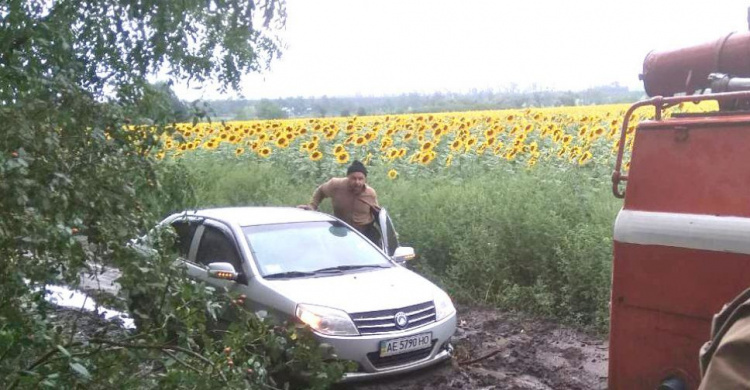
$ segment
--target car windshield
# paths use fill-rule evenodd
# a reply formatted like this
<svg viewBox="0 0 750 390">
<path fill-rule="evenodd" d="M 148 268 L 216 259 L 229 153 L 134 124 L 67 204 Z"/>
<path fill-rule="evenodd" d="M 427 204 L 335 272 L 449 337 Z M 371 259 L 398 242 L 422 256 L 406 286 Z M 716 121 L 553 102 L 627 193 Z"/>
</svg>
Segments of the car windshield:
<svg viewBox="0 0 750 390">
<path fill-rule="evenodd" d="M 256 261 L 262 276 L 284 276 L 291 277 L 308 276 L 316 273 L 371 268 L 388 267 L 393 266 L 385 256 L 366 240 L 345 225 L 337 221 L 292 223 L 243 227 L 243 231 Z"/>
</svg>

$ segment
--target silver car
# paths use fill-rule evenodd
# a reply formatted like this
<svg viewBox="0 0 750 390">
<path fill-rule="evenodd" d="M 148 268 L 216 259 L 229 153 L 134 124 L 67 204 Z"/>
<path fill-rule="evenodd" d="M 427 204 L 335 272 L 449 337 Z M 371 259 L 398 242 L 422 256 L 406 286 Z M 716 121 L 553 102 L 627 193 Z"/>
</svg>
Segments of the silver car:
<svg viewBox="0 0 750 390">
<path fill-rule="evenodd" d="M 337 357 L 358 362 L 360 370 L 346 374 L 344 381 L 377 377 L 416 370 L 450 358 L 452 349 L 450 342 L 456 328 L 456 312 L 448 295 L 429 281 L 402 266 L 403 262 L 414 257 L 414 249 L 399 246 L 396 233 L 386 211 L 382 210 L 377 221 L 382 231 L 381 247 L 376 245 L 345 223 L 327 214 L 293 208 L 249 207 L 199 210 L 176 214 L 165 219 L 161 224 L 173 226 L 178 234 L 178 246 L 190 276 L 217 287 L 222 287 L 248 297 L 246 302 L 252 310 L 271 313 L 298 320 L 310 326 L 319 341 L 332 345 Z"/>
</svg>

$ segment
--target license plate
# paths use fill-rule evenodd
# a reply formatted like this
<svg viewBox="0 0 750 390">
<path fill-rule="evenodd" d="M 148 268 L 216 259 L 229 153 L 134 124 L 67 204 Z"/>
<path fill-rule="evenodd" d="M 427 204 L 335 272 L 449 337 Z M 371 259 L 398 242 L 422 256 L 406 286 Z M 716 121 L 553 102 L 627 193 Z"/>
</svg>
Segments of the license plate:
<svg viewBox="0 0 750 390">
<path fill-rule="evenodd" d="M 390 356 L 431 347 L 432 342 L 431 333 L 424 333 L 390 340 L 381 341 L 380 346 L 380 357 Z"/>
</svg>

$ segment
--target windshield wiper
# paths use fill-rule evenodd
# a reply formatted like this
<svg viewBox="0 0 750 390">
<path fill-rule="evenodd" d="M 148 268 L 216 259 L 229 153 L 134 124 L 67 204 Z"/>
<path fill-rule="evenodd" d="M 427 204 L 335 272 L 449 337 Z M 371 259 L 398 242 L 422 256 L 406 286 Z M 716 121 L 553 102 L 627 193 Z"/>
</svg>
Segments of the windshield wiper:
<svg viewBox="0 0 750 390">
<path fill-rule="evenodd" d="M 344 265 L 319 269 L 312 272 L 317 273 L 340 272 L 354 269 L 367 268 L 390 268 L 384 265 L 370 264 L 371 265 Z"/>
<path fill-rule="evenodd" d="M 289 272 L 285 272 L 275 273 L 267 275 L 264 276 L 265 279 L 288 278 L 304 277 L 309 276 L 313 276 L 316 274 L 313 272 L 290 271 Z"/>
</svg>

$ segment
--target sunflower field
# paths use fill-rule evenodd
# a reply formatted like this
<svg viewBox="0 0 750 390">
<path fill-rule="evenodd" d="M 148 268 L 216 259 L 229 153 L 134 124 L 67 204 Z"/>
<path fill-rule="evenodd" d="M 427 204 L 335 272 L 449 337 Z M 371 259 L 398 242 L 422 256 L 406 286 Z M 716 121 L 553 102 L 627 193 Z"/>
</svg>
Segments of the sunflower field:
<svg viewBox="0 0 750 390">
<path fill-rule="evenodd" d="M 414 247 L 419 256 L 410 266 L 445 287 L 457 301 L 522 311 L 604 331 L 607 327 L 612 233 L 612 225 L 622 202 L 611 195 L 610 177 L 618 148 L 623 120 L 628 104 L 584 107 L 539 108 L 495 111 L 208 123 L 178 124 L 162 138 L 161 147 L 153 152 L 162 163 L 185 166 L 196 192 L 195 207 L 254 205 L 294 206 L 308 202 L 315 187 L 332 176 L 343 176 L 349 163 L 358 158 L 369 168 L 368 181 L 393 218 L 402 244 Z M 641 108 L 633 114 L 625 137 L 626 164 L 633 141 L 637 123 L 653 115 L 653 109 Z M 671 111 L 706 111 L 715 106 L 686 104 Z M 323 202 L 323 210 L 331 212 L 330 203 Z"/>
<path fill-rule="evenodd" d="M 255 163 L 267 162 L 294 165 L 303 172 L 324 176 L 341 172 L 341 166 L 359 158 L 365 165 L 381 170 L 390 179 L 408 178 L 420 175 L 458 174 L 462 165 L 477 164 L 488 167 L 516 167 L 533 168 L 540 164 L 566 168 L 592 164 L 608 165 L 619 148 L 620 132 L 624 114 L 629 105 L 614 105 L 429 114 L 392 115 L 342 118 L 325 118 L 185 124 L 176 124 L 171 135 L 165 136 L 157 158 L 178 158 L 191 155 L 231 157 Z M 626 151 L 631 149 L 636 123 L 652 114 L 652 110 L 642 109 L 633 115 L 627 130 Z M 678 109 L 704 110 L 711 107 L 689 105 Z"/>
</svg>

